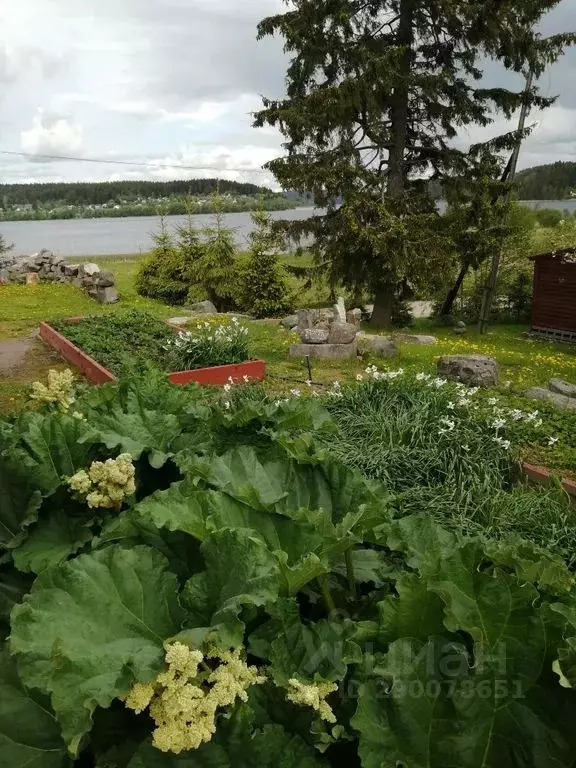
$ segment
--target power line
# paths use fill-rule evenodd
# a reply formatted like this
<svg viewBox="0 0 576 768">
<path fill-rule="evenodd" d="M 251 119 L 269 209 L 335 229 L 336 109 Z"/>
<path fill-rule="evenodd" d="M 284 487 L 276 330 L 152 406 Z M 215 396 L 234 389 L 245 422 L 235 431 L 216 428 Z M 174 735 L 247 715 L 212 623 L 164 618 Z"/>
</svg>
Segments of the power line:
<svg viewBox="0 0 576 768">
<path fill-rule="evenodd" d="M 262 168 L 216 168 L 212 166 L 187 166 L 175 164 L 169 164 L 163 163 L 155 164 L 147 162 L 143 162 L 120 160 L 110 160 L 94 158 L 28 153 L 4 150 L 0 150 L 0 154 L 35 159 L 39 159 L 83 162 L 99 164 L 107 164 L 157 169 L 173 169 L 196 171 L 211 171 L 217 173 L 233 172 L 248 173 L 262 173 Z"/>
</svg>

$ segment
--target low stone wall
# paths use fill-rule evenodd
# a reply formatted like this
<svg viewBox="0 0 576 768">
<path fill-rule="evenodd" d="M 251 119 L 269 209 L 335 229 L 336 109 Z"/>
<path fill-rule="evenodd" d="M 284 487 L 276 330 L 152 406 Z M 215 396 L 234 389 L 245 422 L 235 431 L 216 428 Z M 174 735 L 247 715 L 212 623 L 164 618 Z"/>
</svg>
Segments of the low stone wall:
<svg viewBox="0 0 576 768">
<path fill-rule="evenodd" d="M 109 271 L 104 271 L 95 263 L 70 264 L 65 261 L 64 257 L 55 255 L 49 251 L 43 250 L 33 255 L 17 258 L 0 269 L 0 284 L 21 284 L 41 282 L 70 283 L 82 289 L 90 296 L 100 303 L 105 304 L 115 303 L 119 298 L 113 273 Z"/>
</svg>

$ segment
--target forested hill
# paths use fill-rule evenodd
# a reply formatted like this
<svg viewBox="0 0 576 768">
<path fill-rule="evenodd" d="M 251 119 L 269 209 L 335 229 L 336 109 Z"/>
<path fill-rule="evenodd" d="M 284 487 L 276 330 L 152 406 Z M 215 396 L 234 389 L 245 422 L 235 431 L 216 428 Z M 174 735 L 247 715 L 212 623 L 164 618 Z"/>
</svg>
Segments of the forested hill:
<svg viewBox="0 0 576 768">
<path fill-rule="evenodd" d="M 519 198 L 523 200 L 561 200 L 571 197 L 571 192 L 576 189 L 576 162 L 557 162 L 552 164 L 538 166 L 521 171 L 517 177 Z"/>
<path fill-rule="evenodd" d="M 219 189 L 220 193 L 244 196 L 271 195 L 270 190 L 253 184 L 213 179 L 195 179 L 163 182 L 147 181 L 127 181 L 91 183 L 87 182 L 74 183 L 26 184 L 0 184 L 0 206 L 6 208 L 14 206 L 49 204 L 55 202 L 72 205 L 101 205 L 111 202 L 130 202 L 136 200 L 169 198 L 173 197 L 210 195 Z"/>
</svg>

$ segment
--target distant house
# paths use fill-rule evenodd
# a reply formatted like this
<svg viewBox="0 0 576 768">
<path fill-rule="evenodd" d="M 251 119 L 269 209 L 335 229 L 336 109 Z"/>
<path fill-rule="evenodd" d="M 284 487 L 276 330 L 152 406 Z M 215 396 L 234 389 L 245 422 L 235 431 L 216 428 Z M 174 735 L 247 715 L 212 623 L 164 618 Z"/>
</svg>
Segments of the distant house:
<svg viewBox="0 0 576 768">
<path fill-rule="evenodd" d="M 533 259 L 535 264 L 533 290 L 532 331 L 535 335 L 561 340 L 576 342 L 576 248 L 569 248 L 538 255 Z"/>
</svg>

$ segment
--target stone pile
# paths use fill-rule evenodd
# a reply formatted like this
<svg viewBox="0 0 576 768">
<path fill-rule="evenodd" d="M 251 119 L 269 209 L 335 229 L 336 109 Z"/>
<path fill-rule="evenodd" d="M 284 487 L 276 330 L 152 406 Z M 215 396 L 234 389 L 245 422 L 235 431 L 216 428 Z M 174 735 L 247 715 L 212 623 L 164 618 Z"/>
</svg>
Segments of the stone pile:
<svg viewBox="0 0 576 768">
<path fill-rule="evenodd" d="M 103 271 L 96 263 L 71 264 L 67 263 L 63 256 L 58 256 L 47 250 L 43 250 L 30 256 L 16 258 L 0 270 L 0 284 L 14 283 L 19 284 L 41 282 L 70 283 L 79 287 L 101 304 L 108 304 L 117 302 L 119 298 L 113 273 L 108 271 Z"/>
<path fill-rule="evenodd" d="M 356 337 L 358 329 L 357 325 L 343 321 L 342 317 L 346 318 L 345 308 L 342 312 L 342 305 L 336 305 L 335 309 L 306 309 L 298 311 L 296 315 L 297 321 L 296 330 L 300 336 L 302 343 L 291 345 L 289 353 L 291 357 L 318 357 L 328 359 L 346 359 L 356 357 L 358 350 Z"/>
</svg>

